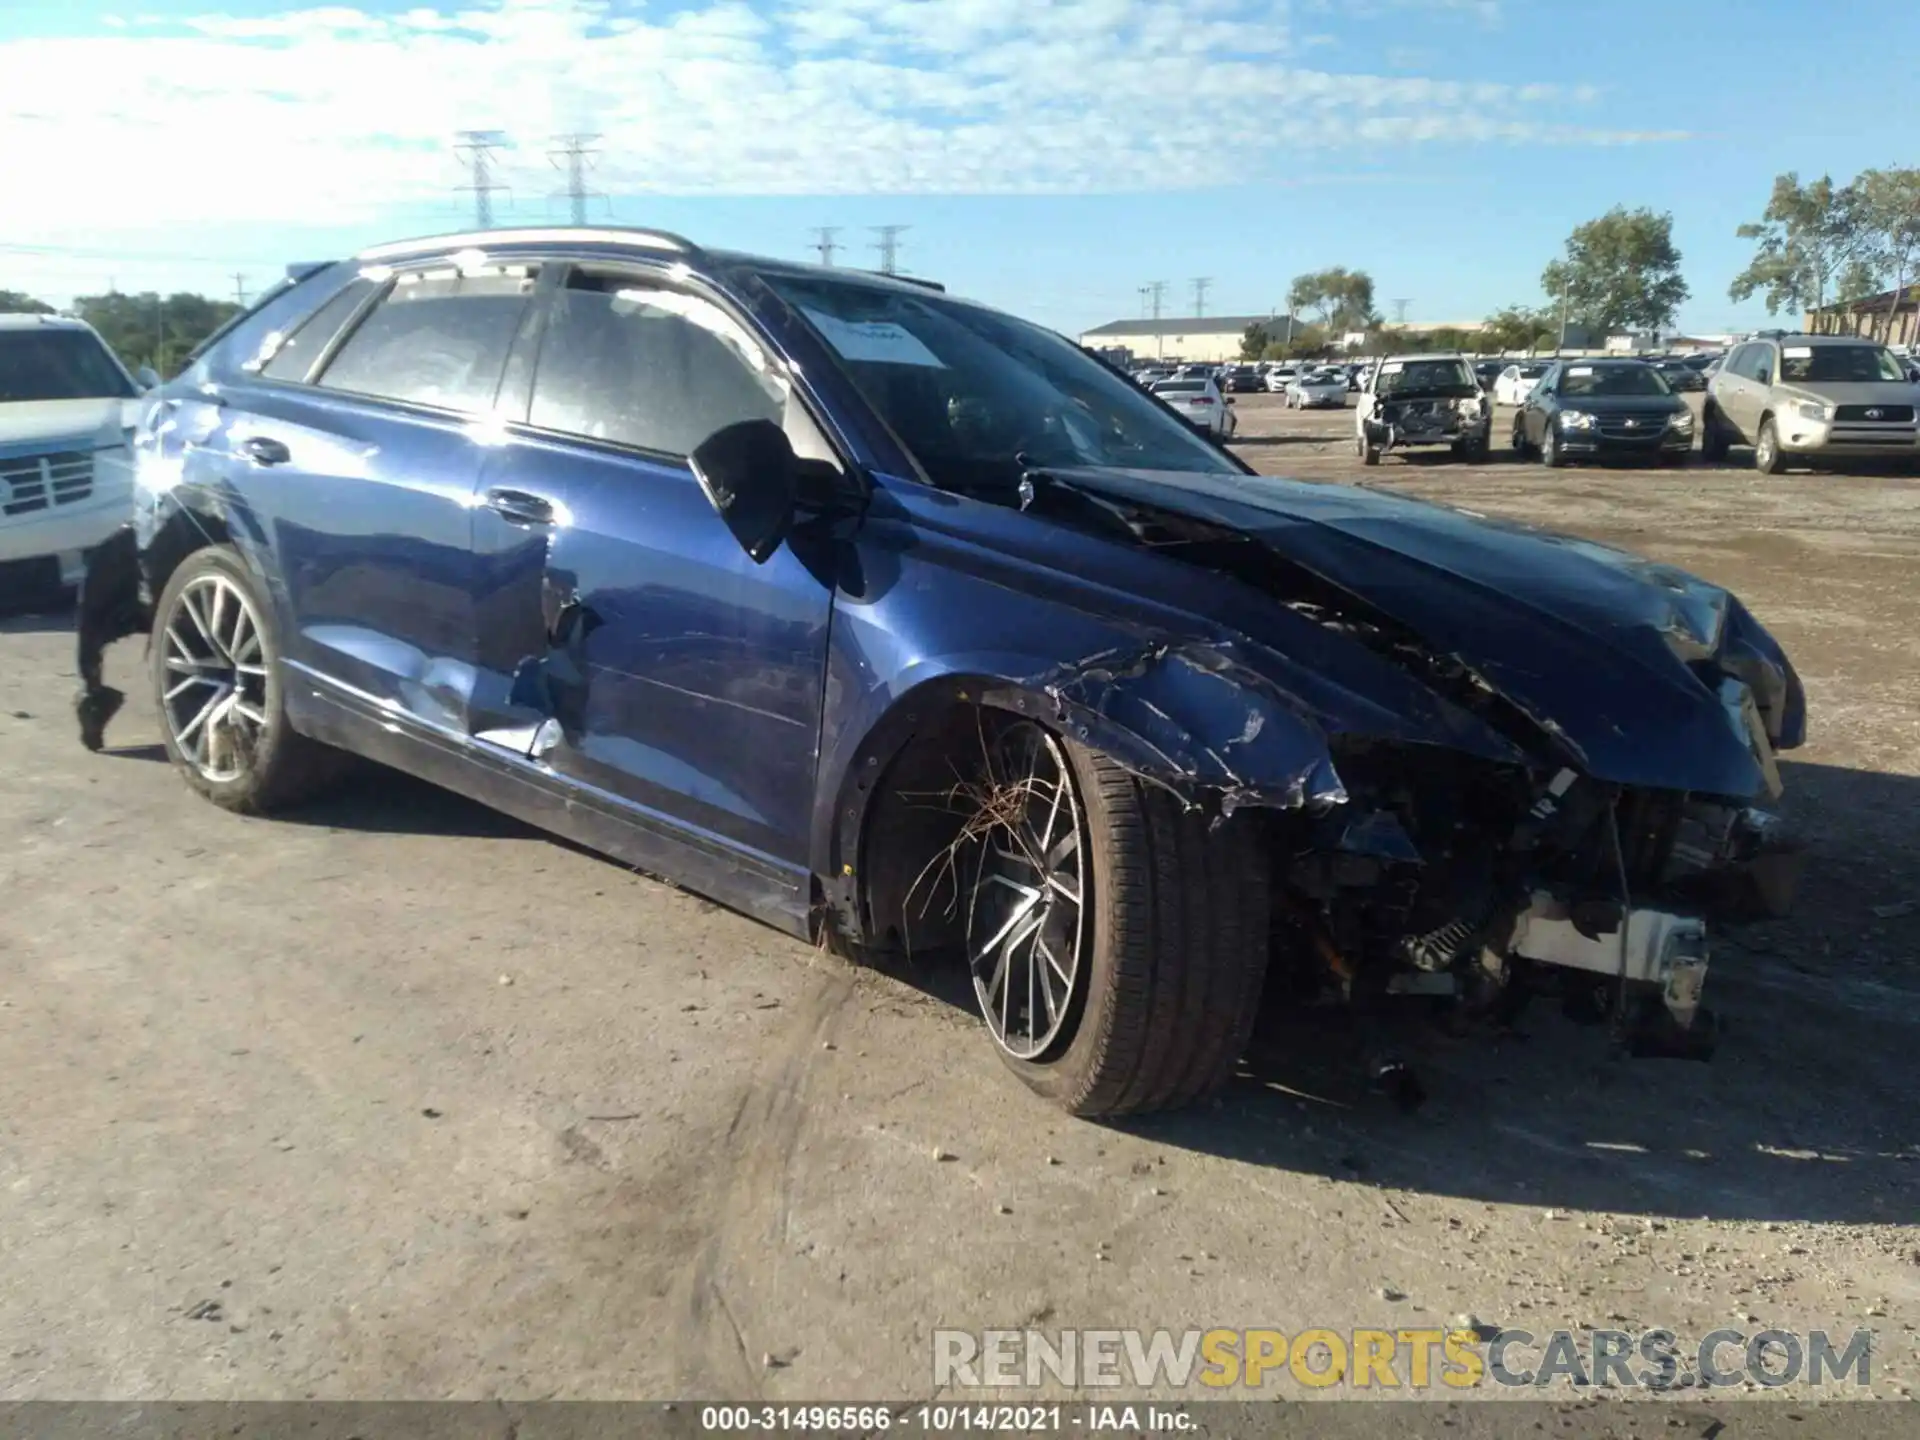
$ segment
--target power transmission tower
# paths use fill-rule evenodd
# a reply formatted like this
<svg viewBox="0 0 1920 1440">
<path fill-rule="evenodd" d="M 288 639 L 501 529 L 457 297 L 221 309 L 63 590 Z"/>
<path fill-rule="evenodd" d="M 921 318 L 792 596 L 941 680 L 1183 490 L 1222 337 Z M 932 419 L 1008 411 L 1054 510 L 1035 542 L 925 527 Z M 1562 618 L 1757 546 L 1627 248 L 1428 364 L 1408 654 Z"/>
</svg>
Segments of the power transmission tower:
<svg viewBox="0 0 1920 1440">
<path fill-rule="evenodd" d="M 840 247 L 834 237 L 838 234 L 839 227 L 821 226 L 814 229 L 815 238 L 814 247 L 819 256 L 821 265 L 830 268 L 833 264 L 833 256 Z"/>
<path fill-rule="evenodd" d="M 245 275 L 241 272 L 234 272 L 231 277 L 234 281 L 235 291 L 235 301 L 243 310 L 246 305 Z"/>
<path fill-rule="evenodd" d="M 494 130 L 468 130 L 458 132 L 457 153 L 461 154 L 469 167 L 471 179 L 468 185 L 455 188 L 471 192 L 474 198 L 476 227 L 482 229 L 492 228 L 493 223 L 492 192 L 510 189 L 493 179 L 492 153 L 508 144 L 505 132 Z"/>
<path fill-rule="evenodd" d="M 1406 319 L 1406 314 L 1411 302 L 1411 298 L 1395 298 L 1390 302 L 1395 308 L 1395 326 L 1404 326 Z"/>
<path fill-rule="evenodd" d="M 1196 317 L 1204 317 L 1206 297 L 1212 283 L 1211 277 L 1197 277 L 1192 280 L 1194 303 L 1194 313 Z"/>
<path fill-rule="evenodd" d="M 1164 333 L 1159 324 L 1161 318 L 1167 282 L 1158 280 L 1149 284 L 1145 289 L 1156 331 L 1156 358 L 1165 359 Z"/>
<path fill-rule="evenodd" d="M 886 225 L 872 228 L 879 238 L 875 245 L 880 255 L 880 273 L 890 275 L 898 273 L 899 235 L 911 227 L 904 225 Z"/>
<path fill-rule="evenodd" d="M 586 179 L 593 158 L 598 152 L 589 147 L 600 137 L 596 134 L 574 133 L 555 137 L 553 143 L 556 148 L 548 152 L 549 161 L 567 174 L 567 186 L 563 194 L 569 200 L 571 224 L 583 227 L 587 222 L 588 200 L 596 198 L 606 201 L 605 194 L 587 189 Z"/>
</svg>

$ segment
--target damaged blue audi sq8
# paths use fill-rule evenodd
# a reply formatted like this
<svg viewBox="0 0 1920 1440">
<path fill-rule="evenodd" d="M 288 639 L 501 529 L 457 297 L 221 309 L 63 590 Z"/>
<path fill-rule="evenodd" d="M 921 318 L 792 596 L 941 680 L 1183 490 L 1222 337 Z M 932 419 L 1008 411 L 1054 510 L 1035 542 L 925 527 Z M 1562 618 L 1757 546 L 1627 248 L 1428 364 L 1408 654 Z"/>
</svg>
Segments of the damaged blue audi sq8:
<svg viewBox="0 0 1920 1440">
<path fill-rule="evenodd" d="M 384 245 L 339 263 L 301 267 L 142 403 L 133 522 L 91 556 L 79 616 L 81 738 L 96 750 L 121 697 L 100 678 L 104 645 L 143 632 L 166 751 L 192 790 L 231 810 L 268 813 L 326 786 L 355 755 L 425 777 L 848 955 L 964 965 L 993 1046 L 1026 1084 L 1078 1115 L 1122 1114 L 1186 1103 L 1224 1081 L 1246 1044 L 1263 991 L 1375 1013 L 1397 992 L 1443 995 L 1467 1014 L 1501 1012 L 1540 988 L 1590 994 L 1642 1048 L 1704 1054 L 1714 1029 L 1701 1000 L 1709 920 L 1734 903 L 1782 903 L 1792 854 L 1765 807 L 1781 790 L 1776 755 L 1804 739 L 1804 692 L 1781 648 L 1731 595 L 1684 573 L 1606 547 L 1365 489 L 1262 477 L 1095 357 L 1046 330 L 910 280 L 757 259 L 638 229 L 502 230 Z"/>
</svg>

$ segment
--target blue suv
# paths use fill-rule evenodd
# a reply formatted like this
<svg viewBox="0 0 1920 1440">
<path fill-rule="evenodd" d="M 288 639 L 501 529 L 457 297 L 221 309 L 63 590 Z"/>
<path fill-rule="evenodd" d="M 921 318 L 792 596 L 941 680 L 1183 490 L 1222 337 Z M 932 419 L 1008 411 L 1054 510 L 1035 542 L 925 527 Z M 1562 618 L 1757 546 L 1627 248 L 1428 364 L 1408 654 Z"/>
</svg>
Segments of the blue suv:
<svg viewBox="0 0 1920 1440">
<path fill-rule="evenodd" d="M 1366 490 L 1262 478 L 1098 359 L 1052 333 L 917 282 L 720 253 L 648 230 L 497 231 L 398 243 L 294 274 L 141 405 L 133 523 L 91 556 L 79 618 L 82 738 L 96 750 L 120 697 L 100 680 L 104 645 L 144 631 L 167 751 L 190 787 L 228 809 L 266 813 L 313 793 L 356 755 L 423 776 L 845 953 L 964 963 L 997 1051 L 1025 1082 L 1079 1115 L 1142 1111 L 1191 1101 L 1231 1073 L 1268 978 L 1369 1008 L 1417 971 L 1421 989 L 1479 1007 L 1546 972 L 1621 987 L 1668 1030 L 1698 1030 L 1693 882 L 1750 865 L 1771 833 L 1750 805 L 1779 791 L 1775 752 L 1803 738 L 1802 689 L 1774 640 L 1723 590 L 1629 555 Z"/>
</svg>

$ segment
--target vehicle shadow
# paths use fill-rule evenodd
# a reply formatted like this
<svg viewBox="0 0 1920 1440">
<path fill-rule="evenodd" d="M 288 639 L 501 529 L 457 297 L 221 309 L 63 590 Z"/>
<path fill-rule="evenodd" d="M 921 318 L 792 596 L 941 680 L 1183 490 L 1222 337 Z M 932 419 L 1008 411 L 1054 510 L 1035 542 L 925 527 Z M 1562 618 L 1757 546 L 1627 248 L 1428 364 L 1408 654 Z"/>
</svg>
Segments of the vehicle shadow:
<svg viewBox="0 0 1920 1440">
<path fill-rule="evenodd" d="M 336 784 L 314 799 L 275 816 L 282 823 L 374 833 L 473 838 L 520 838 L 567 842 L 461 795 L 405 773 L 368 762 L 355 762 Z"/>
<path fill-rule="evenodd" d="M 1334 1012 L 1290 1012 L 1283 997 L 1267 1005 L 1243 1069 L 1217 1106 L 1130 1122 L 1124 1129 L 1173 1145 L 1256 1164 L 1483 1202 L 1719 1219 L 1899 1223 L 1920 1214 L 1920 1127 L 1911 1102 L 1914 1052 L 1920 1031 L 1920 778 L 1788 762 L 1786 813 L 1810 844 L 1810 863 L 1792 916 L 1718 932 L 1708 994 L 1727 1030 L 1712 1062 L 1623 1058 L 1612 1050 L 1605 1027 L 1576 1025 L 1544 998 L 1524 1013 L 1510 1039 L 1475 1029 L 1455 1036 L 1409 1013 L 1395 1026 L 1429 1098 L 1409 1114 L 1364 1084 L 1351 1031 Z"/>
<path fill-rule="evenodd" d="M 31 598 L 0 597 L 0 635 L 18 635 L 71 631 L 75 625 L 74 609 L 71 599 L 51 600 L 45 597 Z"/>
</svg>

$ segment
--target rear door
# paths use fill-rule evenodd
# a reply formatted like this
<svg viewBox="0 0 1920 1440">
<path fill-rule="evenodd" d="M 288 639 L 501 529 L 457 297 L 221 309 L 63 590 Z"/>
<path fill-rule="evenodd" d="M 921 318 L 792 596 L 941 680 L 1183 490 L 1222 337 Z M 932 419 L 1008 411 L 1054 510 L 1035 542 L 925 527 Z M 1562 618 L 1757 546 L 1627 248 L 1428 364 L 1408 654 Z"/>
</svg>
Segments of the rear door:
<svg viewBox="0 0 1920 1440">
<path fill-rule="evenodd" d="M 245 433 L 233 433 L 234 454 L 254 471 L 249 488 L 278 565 L 288 660 L 331 697 L 374 712 L 398 710 L 441 730 L 465 734 L 474 684 L 475 590 L 471 500 L 481 457 L 498 438 L 491 413 L 503 366 L 538 279 L 528 265 L 457 266 L 442 259 L 399 271 L 372 269 L 288 341 L 264 366 Z"/>
<path fill-rule="evenodd" d="M 738 316 L 707 294 L 649 267 L 581 264 L 569 269 L 541 320 L 525 424 L 482 464 L 474 505 L 476 554 L 485 576 L 479 646 L 487 693 L 504 682 L 512 704 L 502 715 L 475 714 L 481 741 L 525 750 L 560 775 L 795 871 L 806 865 L 832 595 L 832 540 L 803 526 L 762 565 L 743 553 L 694 479 L 686 456 L 703 440 L 726 425 L 757 418 L 782 422 L 803 459 L 837 464 L 772 356 Z"/>
<path fill-rule="evenodd" d="M 1771 379 L 1771 347 L 1762 342 L 1750 342 L 1739 347 L 1729 358 L 1716 396 L 1721 412 L 1741 438 L 1750 443 L 1755 439 Z"/>
</svg>

